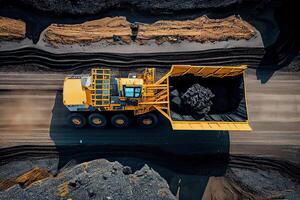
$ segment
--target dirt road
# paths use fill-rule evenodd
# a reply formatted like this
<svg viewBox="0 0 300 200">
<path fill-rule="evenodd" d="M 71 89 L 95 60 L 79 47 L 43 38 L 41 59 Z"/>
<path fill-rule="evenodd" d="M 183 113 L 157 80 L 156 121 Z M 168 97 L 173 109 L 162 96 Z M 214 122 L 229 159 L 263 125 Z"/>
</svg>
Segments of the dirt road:
<svg viewBox="0 0 300 200">
<path fill-rule="evenodd" d="M 278 157 L 288 159 L 300 164 L 300 73 L 277 72 L 264 84 L 257 80 L 256 72 L 248 69 L 247 76 L 247 89 L 250 120 L 253 131 L 245 133 L 237 132 L 222 132 L 218 131 L 212 132 L 204 131 L 190 132 L 184 131 L 176 132 L 172 131 L 168 123 L 164 119 L 159 127 L 154 130 L 144 130 L 134 127 L 124 130 L 112 128 L 98 129 L 90 128 L 83 130 L 75 130 L 66 125 L 65 118 L 68 113 L 61 102 L 61 92 L 64 74 L 8 73 L 0 72 L 0 105 L 1 109 L 0 128 L 0 147 L 5 147 L 19 145 L 41 145 L 92 144 L 105 145 L 103 144 L 170 146 L 174 148 L 182 147 L 179 151 L 192 151 L 188 147 L 194 146 L 198 151 L 207 152 L 229 152 L 233 154 L 249 154 Z"/>
</svg>

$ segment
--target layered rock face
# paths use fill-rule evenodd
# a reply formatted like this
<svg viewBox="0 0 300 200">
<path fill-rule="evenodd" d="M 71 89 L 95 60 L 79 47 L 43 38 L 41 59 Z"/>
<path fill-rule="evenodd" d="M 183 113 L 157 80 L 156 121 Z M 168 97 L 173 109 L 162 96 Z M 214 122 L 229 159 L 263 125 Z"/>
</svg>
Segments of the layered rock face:
<svg viewBox="0 0 300 200">
<path fill-rule="evenodd" d="M 26 25 L 23 21 L 19 20 L 12 19 L 0 16 L 0 40 L 20 40 L 25 38 L 26 29 Z"/>
<path fill-rule="evenodd" d="M 46 29 L 45 34 L 45 41 L 53 45 L 60 44 L 68 44 L 85 43 L 89 43 L 98 42 L 103 40 L 110 41 L 119 40 L 126 43 L 130 42 L 131 31 L 130 24 L 125 17 L 107 17 L 98 20 L 90 21 L 80 24 L 71 25 L 65 24 L 64 25 L 60 24 L 52 24 Z"/>
<path fill-rule="evenodd" d="M 128 44 L 132 42 L 131 37 L 135 37 L 138 44 L 143 44 L 150 40 L 155 40 L 157 44 L 167 42 L 171 43 L 184 41 L 184 40 L 192 42 L 210 42 L 232 40 L 249 40 L 256 34 L 255 29 L 250 24 L 238 17 L 233 16 L 223 19 L 209 19 L 206 15 L 192 20 L 179 21 L 167 20 L 158 21 L 152 24 L 139 24 L 137 28 L 137 35 L 134 35 L 132 29 L 133 25 L 128 22 L 125 17 L 108 17 L 101 19 L 73 25 L 65 24 L 52 24 L 45 30 L 44 40 L 52 45 L 56 45 L 60 44 L 67 45 L 98 42 L 104 40 L 110 42 L 115 42 Z"/>
<path fill-rule="evenodd" d="M 157 40 L 159 43 L 168 42 L 177 42 L 181 40 L 185 40 L 199 42 L 208 42 L 223 41 L 231 39 L 234 40 L 246 39 L 247 40 L 251 38 L 255 35 L 255 31 L 253 27 L 248 23 L 240 18 L 241 17 L 232 16 L 222 19 L 210 19 L 206 16 L 202 16 L 197 18 L 193 20 L 180 21 L 164 20 L 158 21 L 152 24 L 142 24 L 139 26 L 137 38 L 138 40 L 143 41 L 153 39 Z"/>
</svg>

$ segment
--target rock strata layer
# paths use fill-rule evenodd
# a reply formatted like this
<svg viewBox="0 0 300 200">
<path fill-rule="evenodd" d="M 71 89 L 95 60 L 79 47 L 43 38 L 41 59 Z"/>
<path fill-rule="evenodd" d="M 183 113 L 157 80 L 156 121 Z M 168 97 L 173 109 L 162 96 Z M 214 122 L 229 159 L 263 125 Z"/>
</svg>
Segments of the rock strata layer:
<svg viewBox="0 0 300 200">
<path fill-rule="evenodd" d="M 9 18 L 3 17 L 0 16 L 0 41 L 3 40 L 20 40 L 25 38 L 26 28 L 26 24 L 22 21 Z"/>
</svg>

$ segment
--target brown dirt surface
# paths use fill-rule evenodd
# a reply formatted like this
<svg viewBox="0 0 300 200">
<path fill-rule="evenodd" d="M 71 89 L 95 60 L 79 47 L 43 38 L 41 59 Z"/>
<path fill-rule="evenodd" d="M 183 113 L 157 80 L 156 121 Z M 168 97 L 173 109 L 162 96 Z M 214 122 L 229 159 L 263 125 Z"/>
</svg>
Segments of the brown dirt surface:
<svg viewBox="0 0 300 200">
<path fill-rule="evenodd" d="M 23 21 L 19 20 L 12 19 L 0 16 L 0 40 L 20 40 L 25 38 L 26 29 L 26 25 Z"/>
<path fill-rule="evenodd" d="M 3 190 L 7 189 L 16 184 L 19 184 L 23 186 L 23 187 L 27 187 L 31 185 L 31 184 L 35 182 L 46 178 L 50 176 L 50 175 L 46 169 L 38 168 L 33 168 L 33 169 L 24 174 L 21 175 L 15 178 L 7 179 L 9 180 L 0 181 L 0 189 Z"/>
<path fill-rule="evenodd" d="M 293 175 L 289 175 L 282 171 L 273 170 L 271 165 L 275 164 L 276 163 L 269 163 L 272 164 L 264 169 L 255 168 L 251 169 L 247 169 L 243 166 L 244 167 L 232 167 L 228 168 L 226 174 L 221 177 L 210 177 L 203 195 L 202 200 L 221 200 L 225 199 L 232 200 L 246 199 L 251 200 L 282 199 L 299 199 L 300 191 L 299 185 L 293 174 Z"/>
<path fill-rule="evenodd" d="M 113 42 L 115 37 L 119 38 L 122 42 L 126 43 L 130 43 L 131 39 L 130 40 L 131 32 L 130 24 L 125 17 L 107 17 L 102 19 L 92 21 L 84 22 L 86 23 L 72 25 L 68 24 L 52 24 L 46 29 L 45 34 L 45 41 L 46 41 L 55 46 L 59 44 L 65 44 L 69 45 L 76 44 L 89 43 L 98 42 L 102 40 Z"/>
<path fill-rule="evenodd" d="M 231 39 L 234 40 L 246 39 L 247 40 L 251 38 L 255 35 L 255 31 L 254 27 L 239 17 L 235 16 L 231 16 L 227 18 L 221 19 L 210 19 L 206 16 L 202 16 L 192 20 L 182 21 L 164 20 L 158 21 L 152 24 L 140 24 L 138 33 L 137 37 L 137 41 L 142 43 L 148 40 L 155 39 L 158 44 L 165 42 L 180 42 L 181 40 L 185 40 L 197 42 L 208 42 L 223 41 Z"/>
<path fill-rule="evenodd" d="M 250 192 L 244 189 L 234 181 L 227 177 L 210 177 L 203 196 L 202 199 L 205 200 L 221 200 L 226 199 L 230 200 L 247 199 L 261 199 L 261 197 Z"/>
</svg>

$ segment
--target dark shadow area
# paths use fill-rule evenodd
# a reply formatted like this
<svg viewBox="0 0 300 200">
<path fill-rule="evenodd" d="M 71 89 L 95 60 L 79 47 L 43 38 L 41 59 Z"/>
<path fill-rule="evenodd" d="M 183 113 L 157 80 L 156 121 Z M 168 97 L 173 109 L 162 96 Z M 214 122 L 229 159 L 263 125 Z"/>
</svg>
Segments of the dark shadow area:
<svg viewBox="0 0 300 200">
<path fill-rule="evenodd" d="M 256 71 L 256 76 L 258 81 L 259 79 L 261 83 L 264 84 L 268 82 L 269 80 L 278 69 L 279 69 L 281 68 L 277 67 L 273 69 L 268 69 L 261 67 L 262 68 L 258 68 Z"/>
<path fill-rule="evenodd" d="M 201 199 L 210 176 L 222 176 L 226 170 L 229 153 L 229 136 L 228 132 L 222 131 L 172 131 L 168 121 L 161 116 L 159 127 L 152 129 L 142 129 L 136 126 L 125 129 L 119 129 L 109 126 L 101 129 L 93 128 L 88 126 L 82 129 L 75 129 L 71 127 L 66 123 L 66 119 L 69 112 L 62 103 L 62 95 L 59 91 L 56 96 L 55 103 L 52 112 L 52 117 L 50 131 L 50 135 L 59 152 L 59 167 L 61 168 L 71 162 L 77 163 L 98 158 L 106 158 L 112 161 L 119 161 L 121 164 L 130 166 L 136 170 L 147 164 L 160 174 L 168 183 L 175 196 L 179 187 L 181 199 Z"/>
<path fill-rule="evenodd" d="M 164 118 L 160 116 L 160 123 L 158 127 L 151 129 L 142 129 L 134 125 L 125 129 L 117 129 L 108 124 L 108 127 L 99 129 L 88 126 L 82 129 L 75 129 L 67 124 L 67 117 L 69 112 L 62 102 L 62 93 L 58 92 L 56 97 L 50 129 L 50 136 L 57 146 L 72 145 L 116 145 L 151 146 L 164 149 L 171 153 L 175 153 L 179 155 L 187 155 L 200 154 L 204 155 L 213 154 L 222 154 L 227 155 L 229 150 L 229 139 L 228 132 L 220 131 L 172 131 L 168 121 Z M 178 146 L 182 146 L 181 147 L 179 152 Z"/>
<path fill-rule="evenodd" d="M 300 14 L 298 8 L 298 2 L 294 0 L 289 0 L 285 1 L 282 1 L 280 5 L 274 11 L 274 18 L 278 25 L 280 31 L 276 41 L 270 46 L 266 47 L 266 53 L 259 67 L 256 71 L 258 81 L 261 80 L 261 83 L 265 83 L 273 76 L 274 72 L 286 66 L 299 54 L 300 47 L 300 43 L 299 34 L 300 36 L 299 22 Z"/>
</svg>

